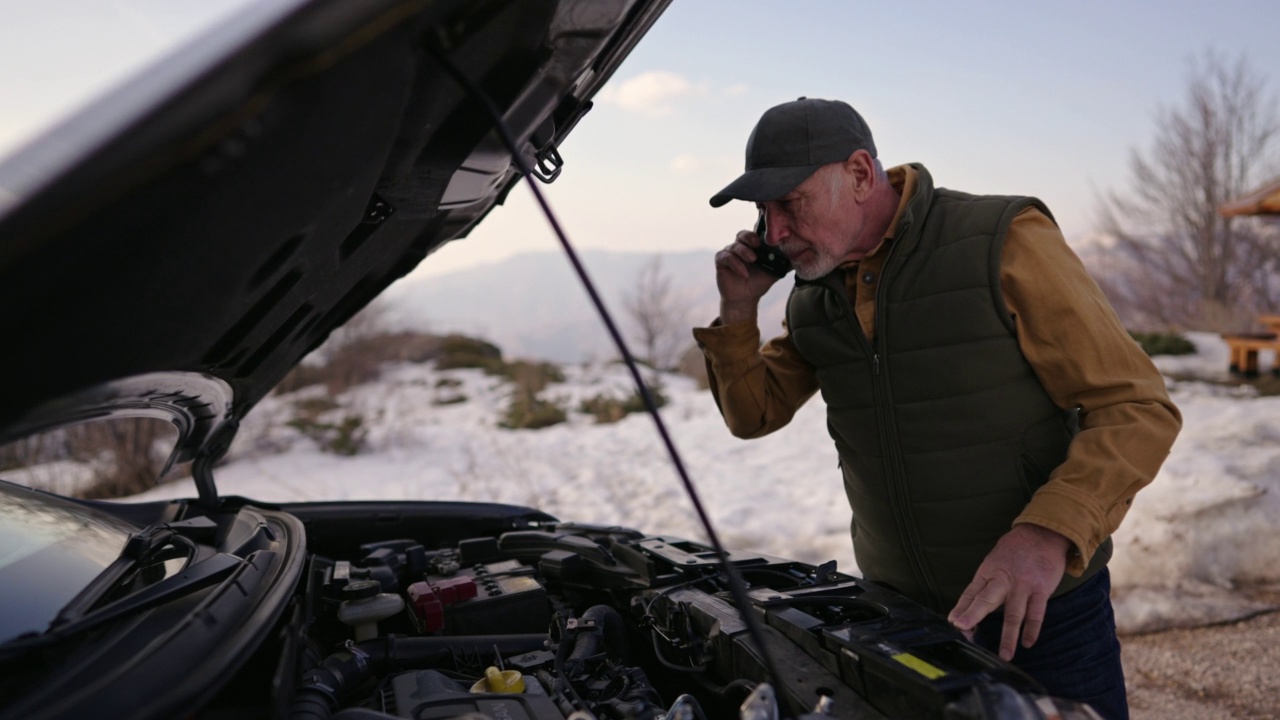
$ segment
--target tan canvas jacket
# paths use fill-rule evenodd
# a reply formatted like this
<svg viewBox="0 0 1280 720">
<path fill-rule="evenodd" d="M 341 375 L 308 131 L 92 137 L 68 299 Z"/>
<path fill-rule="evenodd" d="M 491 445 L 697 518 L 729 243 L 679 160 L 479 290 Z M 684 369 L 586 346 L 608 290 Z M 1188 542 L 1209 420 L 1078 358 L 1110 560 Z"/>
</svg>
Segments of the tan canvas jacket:
<svg viewBox="0 0 1280 720">
<path fill-rule="evenodd" d="M 1007 234 L 1000 266 L 1004 301 L 1014 317 L 1019 347 L 1055 403 L 1063 408 L 1081 408 L 1081 430 L 1070 446 L 1067 460 L 1057 468 L 1013 523 L 1034 523 L 1065 535 L 1076 547 L 1068 561 L 1068 572 L 1078 576 L 1101 543 L 1118 527 L 1138 491 L 1153 480 L 1181 426 L 1181 415 L 1170 399 L 1160 373 L 1126 330 L 1053 221 L 1038 210 L 1028 209 L 1014 219 Z M 760 346 L 760 332 L 754 320 L 694 329 L 694 335 L 706 357 L 712 391 L 731 433 L 744 438 L 760 437 L 784 426 L 818 389 L 815 374 L 784 333 Z M 884 242 L 848 272 L 846 289 L 867 339 L 875 338 L 875 286 L 888 244 Z M 890 181 L 902 196 L 898 214 L 916 188 L 915 170 L 902 165 L 888 170 Z"/>
</svg>

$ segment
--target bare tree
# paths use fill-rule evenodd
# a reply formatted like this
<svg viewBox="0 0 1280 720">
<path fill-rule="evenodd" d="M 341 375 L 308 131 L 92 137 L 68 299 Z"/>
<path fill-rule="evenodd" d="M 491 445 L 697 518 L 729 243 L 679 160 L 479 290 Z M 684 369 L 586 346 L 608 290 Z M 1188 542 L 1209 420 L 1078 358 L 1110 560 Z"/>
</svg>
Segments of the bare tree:
<svg viewBox="0 0 1280 720">
<path fill-rule="evenodd" d="M 639 269 L 634 287 L 624 294 L 623 304 L 634 330 L 634 335 L 641 348 L 641 358 L 656 370 L 670 370 L 678 365 L 681 353 L 690 342 L 690 301 L 686 294 L 675 287 L 672 278 L 663 268 L 661 256 L 656 255 Z"/>
<path fill-rule="evenodd" d="M 1275 98 L 1266 91 L 1266 84 L 1243 57 L 1231 62 L 1209 52 L 1192 64 L 1184 98 L 1180 105 L 1163 107 L 1157 112 L 1154 142 L 1146 152 L 1133 151 L 1130 162 L 1132 185 L 1126 194 L 1112 193 L 1102 202 L 1103 229 L 1115 237 L 1120 259 L 1103 285 L 1127 321 L 1219 331 L 1247 329 L 1259 312 L 1277 309 L 1277 239 L 1258 222 L 1220 216 L 1220 205 L 1243 194 L 1276 171 L 1274 152 L 1280 139 L 1280 121 Z"/>
</svg>

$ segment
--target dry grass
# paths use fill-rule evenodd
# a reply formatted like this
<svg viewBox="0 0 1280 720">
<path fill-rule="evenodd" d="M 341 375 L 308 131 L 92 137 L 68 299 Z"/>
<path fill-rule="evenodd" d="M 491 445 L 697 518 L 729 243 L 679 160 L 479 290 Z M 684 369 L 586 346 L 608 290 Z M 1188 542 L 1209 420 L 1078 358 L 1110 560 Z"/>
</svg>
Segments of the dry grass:
<svg viewBox="0 0 1280 720">
<path fill-rule="evenodd" d="M 111 498 L 136 494 L 158 485 L 163 464 L 176 441 L 176 429 L 166 421 L 149 418 L 109 418 L 38 434 L 0 448 L 0 470 L 33 467 L 61 461 L 69 461 L 92 469 L 89 482 L 65 482 L 70 478 L 52 477 L 42 478 L 36 483 L 40 488 L 84 498 Z"/>
<path fill-rule="evenodd" d="M 593 416 L 597 424 L 608 424 L 620 421 L 628 414 L 648 411 L 644 400 L 638 391 L 633 391 L 629 396 L 622 398 L 601 394 L 584 399 L 579 406 L 579 411 Z M 659 387 L 651 386 L 647 389 L 657 408 L 663 407 L 669 401 Z"/>
</svg>

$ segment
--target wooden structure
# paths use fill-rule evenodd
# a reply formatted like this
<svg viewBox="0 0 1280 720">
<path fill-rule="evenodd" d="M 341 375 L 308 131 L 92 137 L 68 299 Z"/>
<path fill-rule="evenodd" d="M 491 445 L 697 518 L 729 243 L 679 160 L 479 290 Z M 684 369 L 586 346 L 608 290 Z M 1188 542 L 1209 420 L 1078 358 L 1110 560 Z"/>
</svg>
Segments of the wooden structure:
<svg viewBox="0 0 1280 720">
<path fill-rule="evenodd" d="M 1259 321 L 1268 328 L 1268 332 L 1253 334 L 1223 334 L 1222 337 L 1228 345 L 1230 356 L 1229 370 L 1234 375 L 1241 375 L 1252 378 L 1259 376 L 1259 351 L 1268 350 L 1276 353 L 1271 369 L 1272 374 L 1280 376 L 1280 315 L 1265 315 L 1259 317 Z"/>
<path fill-rule="evenodd" d="M 1277 179 L 1247 195 L 1227 202 L 1219 208 L 1219 214 L 1224 217 L 1232 217 L 1246 215 L 1280 215 L 1280 178 Z"/>
<path fill-rule="evenodd" d="M 1269 350 L 1276 353 L 1271 370 L 1272 374 L 1280 376 L 1280 315 L 1263 315 L 1258 320 L 1267 328 L 1267 332 L 1255 334 L 1223 334 L 1223 339 L 1227 342 L 1230 354 L 1230 373 L 1249 377 L 1257 377 L 1259 373 L 1258 354 L 1260 350 Z M 1232 200 L 1219 207 L 1219 214 L 1224 217 L 1271 215 L 1280 215 L 1280 177 L 1243 197 Z"/>
</svg>

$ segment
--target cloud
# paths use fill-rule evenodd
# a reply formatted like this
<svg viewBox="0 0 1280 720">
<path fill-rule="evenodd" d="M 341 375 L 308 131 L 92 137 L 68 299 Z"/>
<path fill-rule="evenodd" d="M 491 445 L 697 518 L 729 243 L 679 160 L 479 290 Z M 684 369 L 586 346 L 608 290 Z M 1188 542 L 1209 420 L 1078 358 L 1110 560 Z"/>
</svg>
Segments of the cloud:
<svg viewBox="0 0 1280 720">
<path fill-rule="evenodd" d="M 727 97 L 735 97 L 745 95 L 750 91 L 750 87 L 745 82 L 740 82 L 730 85 L 722 90 L 722 94 Z"/>
<path fill-rule="evenodd" d="M 655 117 L 668 115 L 673 112 L 675 102 L 682 98 L 701 93 L 701 90 L 679 74 L 662 71 L 649 71 L 620 83 L 607 85 L 597 96 L 599 102 L 615 105 L 625 110 Z"/>
<path fill-rule="evenodd" d="M 742 161 L 740 157 L 725 155 L 700 156 L 691 154 L 681 154 L 673 158 L 669 166 L 672 172 L 678 175 L 692 175 L 700 173 L 707 173 L 717 175 L 733 176 L 742 171 Z"/>
<path fill-rule="evenodd" d="M 682 154 L 675 157 L 671 162 L 670 166 L 673 172 L 679 175 L 691 175 L 697 173 L 704 165 L 704 161 L 695 155 L 687 154 Z"/>
</svg>

